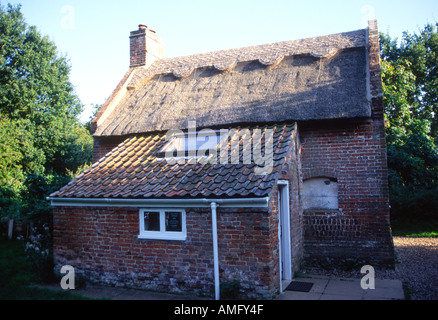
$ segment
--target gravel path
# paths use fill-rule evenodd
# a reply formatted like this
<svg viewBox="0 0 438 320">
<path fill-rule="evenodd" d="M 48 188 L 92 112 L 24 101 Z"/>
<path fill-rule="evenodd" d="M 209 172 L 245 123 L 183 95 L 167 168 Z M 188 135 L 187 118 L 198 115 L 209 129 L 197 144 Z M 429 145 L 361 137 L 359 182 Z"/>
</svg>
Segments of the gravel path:
<svg viewBox="0 0 438 320">
<path fill-rule="evenodd" d="M 399 279 L 408 286 L 411 300 L 438 300 L 438 238 L 418 238 L 394 237 L 394 243 L 396 251 L 396 257 L 397 261 L 394 276 Z"/>
<path fill-rule="evenodd" d="M 375 275 L 377 279 L 396 279 L 401 280 L 407 289 L 408 296 L 407 299 L 416 300 L 438 300 L 438 238 L 421 238 L 393 237 L 396 254 L 396 265 L 395 270 L 375 270 Z M 305 270 L 310 273 L 339 277 L 361 278 L 364 275 L 357 271 L 349 272 L 338 270 L 332 270 L 326 271 L 319 269 Z"/>
</svg>

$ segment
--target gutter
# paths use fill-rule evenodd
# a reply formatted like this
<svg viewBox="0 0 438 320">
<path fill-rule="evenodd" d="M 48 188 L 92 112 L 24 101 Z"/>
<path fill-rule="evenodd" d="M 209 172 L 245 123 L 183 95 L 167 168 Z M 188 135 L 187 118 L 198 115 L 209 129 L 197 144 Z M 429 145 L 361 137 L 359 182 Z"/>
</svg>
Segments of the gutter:
<svg viewBox="0 0 438 320">
<path fill-rule="evenodd" d="M 91 206 L 102 207 L 106 206 L 125 207 L 165 207 L 169 208 L 182 207 L 197 207 L 204 208 L 211 207 L 210 203 L 214 202 L 224 208 L 241 207 L 257 207 L 264 208 L 268 207 L 269 197 L 255 198 L 229 198 L 211 199 L 207 198 L 189 199 L 128 199 L 106 198 L 69 198 L 47 197 L 46 199 L 51 202 L 51 206 Z"/>
<path fill-rule="evenodd" d="M 183 207 L 211 208 L 212 218 L 213 255 L 214 261 L 215 300 L 220 300 L 220 294 L 219 265 L 218 242 L 217 219 L 217 207 L 220 206 L 224 208 L 241 207 L 253 207 L 264 208 L 268 207 L 269 197 L 257 198 L 233 198 L 211 199 L 206 198 L 194 199 L 125 199 L 103 198 L 65 198 L 47 197 L 47 201 L 51 201 L 51 206 L 85 206 L 102 207 L 106 206 L 127 207 L 164 207 L 168 208 Z"/>
</svg>

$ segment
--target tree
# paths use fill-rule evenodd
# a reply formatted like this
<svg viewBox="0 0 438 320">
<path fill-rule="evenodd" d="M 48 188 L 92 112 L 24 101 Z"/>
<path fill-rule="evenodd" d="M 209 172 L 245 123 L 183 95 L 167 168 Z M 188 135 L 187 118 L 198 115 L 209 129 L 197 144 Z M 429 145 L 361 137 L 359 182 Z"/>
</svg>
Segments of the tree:
<svg viewBox="0 0 438 320">
<path fill-rule="evenodd" d="M 425 120 L 429 121 L 431 136 L 438 139 L 438 33 L 437 31 L 438 25 L 427 24 L 423 30 L 418 34 L 411 34 L 404 32 L 399 46 L 397 40 L 393 40 L 387 35 L 381 35 L 382 51 L 382 59 L 402 71 L 409 73 L 409 82 L 400 82 L 399 87 L 409 84 L 403 89 L 410 94 L 406 98 L 410 107 L 409 110 L 415 119 Z"/>
<path fill-rule="evenodd" d="M 387 123 L 387 144 L 391 207 L 393 217 L 398 218 L 431 217 L 438 218 L 438 151 L 436 143 L 437 127 L 438 87 L 436 69 L 438 65 L 437 53 L 438 45 L 436 28 L 428 24 L 420 35 L 404 33 L 402 40 L 399 44 L 388 35 L 381 34 L 382 79 L 384 95 L 385 116 Z"/>
<path fill-rule="evenodd" d="M 41 181 L 49 185 L 55 180 L 65 181 L 61 177 L 68 177 L 92 159 L 92 137 L 78 119 L 83 107 L 69 80 L 70 67 L 66 58 L 58 55 L 55 44 L 47 37 L 40 34 L 35 27 L 27 25 L 19 7 L 8 4 L 5 8 L 0 5 L 0 204 L 0 216 L 15 216 L 18 212 L 22 215 L 33 211 L 29 202 L 29 189 L 33 186 L 29 181 L 29 177 L 36 181 L 35 175 L 39 176 Z M 37 198 L 44 199 L 44 192 L 50 187 L 37 189 L 41 191 Z"/>
</svg>

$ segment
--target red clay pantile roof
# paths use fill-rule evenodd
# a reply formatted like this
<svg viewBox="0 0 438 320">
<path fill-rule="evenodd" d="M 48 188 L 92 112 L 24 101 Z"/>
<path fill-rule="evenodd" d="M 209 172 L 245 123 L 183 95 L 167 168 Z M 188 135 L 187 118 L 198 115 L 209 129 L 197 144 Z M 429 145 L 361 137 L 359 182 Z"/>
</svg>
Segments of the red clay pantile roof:
<svg viewBox="0 0 438 320">
<path fill-rule="evenodd" d="M 257 175 L 255 170 L 258 165 L 253 162 L 249 164 L 243 164 L 242 158 L 243 152 L 240 147 L 240 160 L 238 164 L 220 164 L 218 160 L 210 164 L 202 163 L 201 158 L 194 158 L 187 160 L 182 164 L 171 164 L 158 153 L 167 142 L 165 133 L 143 134 L 130 137 L 70 183 L 55 193 L 50 197 L 65 198 L 171 198 L 238 197 L 263 197 L 268 196 L 278 177 L 290 147 L 296 124 L 277 125 L 259 127 L 263 136 L 269 128 L 273 130 L 272 170 L 269 174 Z M 232 139 L 238 138 L 242 145 L 243 139 L 239 134 L 243 128 L 238 128 Z M 252 142 L 254 139 L 255 128 L 250 128 Z"/>
</svg>

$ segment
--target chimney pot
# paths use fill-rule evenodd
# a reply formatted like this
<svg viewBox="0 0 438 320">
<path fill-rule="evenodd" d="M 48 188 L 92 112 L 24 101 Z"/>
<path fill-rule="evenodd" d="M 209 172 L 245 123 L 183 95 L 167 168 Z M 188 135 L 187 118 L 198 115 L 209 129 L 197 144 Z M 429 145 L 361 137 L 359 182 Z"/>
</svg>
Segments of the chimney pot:
<svg viewBox="0 0 438 320">
<path fill-rule="evenodd" d="M 139 24 L 138 28 L 139 26 L 139 30 L 143 30 L 147 29 L 147 25 L 143 24 Z"/>
</svg>

